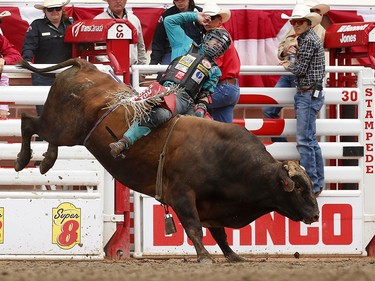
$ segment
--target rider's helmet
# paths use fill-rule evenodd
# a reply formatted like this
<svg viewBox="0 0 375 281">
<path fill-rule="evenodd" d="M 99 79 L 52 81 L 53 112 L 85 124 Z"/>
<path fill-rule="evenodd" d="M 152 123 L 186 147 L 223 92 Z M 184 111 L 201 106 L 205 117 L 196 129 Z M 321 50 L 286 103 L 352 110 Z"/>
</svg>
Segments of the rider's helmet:
<svg viewBox="0 0 375 281">
<path fill-rule="evenodd" d="M 229 34 L 225 29 L 221 28 L 214 28 L 216 29 L 212 29 L 208 30 L 203 39 L 203 43 L 202 44 L 204 53 L 208 56 L 213 59 L 220 57 L 229 47 L 231 43 L 230 35 Z"/>
</svg>

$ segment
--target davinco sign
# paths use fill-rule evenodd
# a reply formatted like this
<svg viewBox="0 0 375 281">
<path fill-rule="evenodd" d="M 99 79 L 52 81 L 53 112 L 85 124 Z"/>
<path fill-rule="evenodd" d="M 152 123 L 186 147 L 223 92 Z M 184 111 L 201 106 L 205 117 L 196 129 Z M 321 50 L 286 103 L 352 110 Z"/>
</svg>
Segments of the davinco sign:
<svg viewBox="0 0 375 281">
<path fill-rule="evenodd" d="M 267 245 L 269 236 L 271 237 L 273 244 L 278 246 L 287 245 L 297 246 L 332 245 L 344 246 L 351 245 L 354 241 L 353 231 L 354 227 L 353 222 L 354 217 L 353 210 L 353 206 L 349 204 L 323 204 L 321 214 L 321 227 L 317 226 L 308 226 L 306 234 L 301 234 L 301 223 L 289 220 L 275 212 L 273 218 L 271 214 L 267 214 L 256 220 L 253 225 L 249 225 L 239 229 L 239 241 L 234 242 L 234 229 L 226 229 L 226 232 L 229 245 L 238 247 L 251 245 L 256 246 Z M 174 215 L 177 232 L 171 235 L 164 234 L 164 225 L 158 223 L 154 223 L 153 228 L 153 246 L 183 246 L 186 242 L 185 235 L 181 225 Z M 159 222 L 163 219 L 164 211 L 159 205 L 154 205 L 154 221 Z M 214 246 L 216 242 L 208 232 L 203 238 L 204 245 L 209 246 Z M 333 219 L 337 217 L 341 218 L 338 222 Z M 336 228 L 337 224 L 340 226 L 338 233 Z M 192 243 L 189 239 L 187 244 L 192 245 Z"/>
<path fill-rule="evenodd" d="M 81 243 L 81 208 L 76 208 L 73 204 L 65 202 L 61 204 L 56 208 L 52 208 L 52 243 L 57 245 L 61 248 L 66 250 L 73 248 L 77 244 Z"/>
</svg>

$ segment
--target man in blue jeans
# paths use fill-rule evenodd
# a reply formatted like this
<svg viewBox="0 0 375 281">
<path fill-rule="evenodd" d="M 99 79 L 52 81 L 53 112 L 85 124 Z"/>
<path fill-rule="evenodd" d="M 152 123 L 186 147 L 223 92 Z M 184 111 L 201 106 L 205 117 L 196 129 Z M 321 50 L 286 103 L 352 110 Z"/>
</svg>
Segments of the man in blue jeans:
<svg viewBox="0 0 375 281">
<path fill-rule="evenodd" d="M 238 79 L 241 65 L 239 56 L 234 44 L 231 44 L 227 51 L 220 57 L 215 60 L 220 69 L 222 74 L 212 96 L 212 101 L 209 105 L 209 111 L 211 114 L 213 119 L 220 122 L 231 123 L 233 122 L 234 109 L 240 97 L 240 88 L 238 83 Z M 223 24 L 229 20 L 231 15 L 230 11 L 222 9 L 215 3 L 211 1 L 207 1 L 203 8 L 203 13 L 210 15 L 211 19 L 210 23 L 204 26 L 207 31 L 213 28 L 224 28 Z"/>
<path fill-rule="evenodd" d="M 282 15 L 283 18 L 289 19 L 297 35 L 298 47 L 296 54 L 296 59 L 294 63 L 287 60 L 281 62 L 282 66 L 296 76 L 296 83 L 297 91 L 294 97 L 295 105 L 296 121 L 297 125 L 296 130 L 296 135 L 297 149 L 300 155 L 300 164 L 305 168 L 307 173 L 312 181 L 314 194 L 318 196 L 324 187 L 324 163 L 320 147 L 316 137 L 316 121 L 318 114 L 324 103 L 324 94 L 322 90 L 323 81 L 325 74 L 325 57 L 323 45 L 318 35 L 312 30 L 312 26 L 320 23 L 321 19 L 320 15 L 310 11 L 308 6 L 297 4 L 293 11 L 292 16 Z"/>
</svg>

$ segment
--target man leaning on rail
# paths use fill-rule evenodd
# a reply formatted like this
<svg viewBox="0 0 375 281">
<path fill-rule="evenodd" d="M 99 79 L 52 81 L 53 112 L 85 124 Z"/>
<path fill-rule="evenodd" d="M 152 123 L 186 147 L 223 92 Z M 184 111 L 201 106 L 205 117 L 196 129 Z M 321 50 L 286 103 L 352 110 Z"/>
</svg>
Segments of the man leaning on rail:
<svg viewBox="0 0 375 281">
<path fill-rule="evenodd" d="M 290 17 L 282 13 L 281 17 L 289 20 L 297 36 L 298 46 L 296 50 L 296 58 L 294 63 L 289 60 L 285 60 L 280 63 L 287 70 L 293 73 L 296 77 L 296 83 L 297 91 L 294 97 L 295 104 L 294 105 L 297 125 L 296 134 L 297 149 L 300 155 L 300 163 L 306 170 L 313 183 L 313 191 L 316 196 L 320 194 L 324 187 L 324 164 L 320 147 L 316 137 L 316 120 L 320 110 L 324 103 L 323 81 L 325 74 L 325 55 L 323 45 L 318 35 L 313 31 L 312 27 L 320 23 L 322 17 L 318 13 L 310 12 L 310 7 L 297 3 Z"/>
</svg>

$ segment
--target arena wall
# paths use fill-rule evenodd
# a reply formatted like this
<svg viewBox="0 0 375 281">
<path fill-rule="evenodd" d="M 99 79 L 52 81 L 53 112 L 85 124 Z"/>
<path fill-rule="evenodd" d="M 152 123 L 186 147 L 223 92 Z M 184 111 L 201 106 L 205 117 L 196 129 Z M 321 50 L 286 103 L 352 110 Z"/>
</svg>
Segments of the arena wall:
<svg viewBox="0 0 375 281">
<path fill-rule="evenodd" d="M 342 254 L 367 255 L 366 247 L 374 235 L 375 208 L 369 199 L 375 196 L 373 186 L 373 116 L 374 70 L 362 67 L 328 67 L 327 71 L 351 72 L 358 75 L 358 86 L 354 88 L 326 88 L 326 106 L 331 105 L 350 104 L 358 107 L 358 119 L 332 119 L 326 118 L 324 109 L 318 123 L 318 129 L 324 158 L 327 164 L 325 168 L 327 183 L 327 189 L 318 198 L 323 220 L 310 226 L 292 222 L 277 214 L 269 214 L 243 229 L 229 232 L 233 248 L 241 254 L 289 254 L 296 251 L 308 254 Z M 105 173 L 83 147 L 61 148 L 60 159 L 55 168 L 42 177 L 34 165 L 19 173 L 14 172 L 9 164 L 0 169 L 0 180 L 3 190 L 0 194 L 0 202 L 7 208 L 14 206 L 18 213 L 9 219 L 5 219 L 9 211 L 3 213 L 3 242 L 0 246 L 0 257 L 20 256 L 38 258 L 55 256 L 82 258 L 84 255 L 99 258 L 103 257 L 102 249 L 113 233 L 116 219 L 109 219 L 116 214 L 105 211 L 113 202 L 103 208 L 105 197 L 113 198 L 113 182 L 100 180 Z M 177 235 L 165 236 L 163 230 L 163 212 L 156 200 L 135 193 L 134 198 L 134 239 L 133 252 L 134 256 L 192 254 L 194 251 L 177 221 Z M 52 237 L 51 218 L 54 210 L 64 203 L 71 203 L 79 210 L 89 210 L 81 219 L 81 231 L 88 240 L 69 249 L 61 249 L 48 237 Z M 274 88 L 241 88 L 241 97 L 237 109 L 261 107 L 266 104 L 258 103 L 256 99 L 272 101 L 274 105 L 292 106 L 293 102 L 293 88 L 274 94 Z M 1 102 L 9 104 L 13 111 L 19 106 L 44 103 L 49 87 L 11 86 L 2 92 Z M 20 122 L 17 116 L 8 120 L 0 120 L 0 134 L 6 138 L 13 137 L 12 142 L 3 141 L 1 161 L 14 161 L 19 150 Z M 266 138 L 277 133 L 293 138 L 295 131 L 293 124 L 295 120 L 289 119 L 273 128 L 274 132 L 268 128 L 267 122 L 259 118 L 236 118 L 235 122 Z M 31 226 L 25 222 L 31 221 L 31 217 L 36 217 L 38 222 L 45 226 L 38 226 L 38 235 L 44 231 L 51 234 L 42 237 L 42 247 L 32 247 L 24 240 L 40 241 L 37 237 L 21 239 L 15 234 L 20 233 L 19 224 L 15 227 L 11 222 L 18 221 L 27 228 L 20 228 L 23 236 Z M 288 143 L 269 143 L 265 140 L 267 149 L 278 159 L 299 159 L 293 140 Z M 271 74 L 284 73 L 282 67 L 273 67 L 243 66 L 241 70 L 249 75 L 267 72 Z M 333 135 L 348 135 L 357 137 L 358 141 L 351 143 L 331 142 L 326 138 Z M 32 146 L 35 151 L 35 161 L 41 160 L 46 147 L 45 142 L 33 142 Z M 133 75 L 137 77 L 138 72 L 145 73 L 159 71 L 161 66 L 133 66 Z M 349 166 L 331 165 L 331 159 L 358 159 L 358 166 Z M 205 240 L 213 254 L 219 251 L 213 244 L 212 239 L 207 232 Z M 18 242 L 17 250 L 13 253 L 15 241 L 6 246 L 7 237 L 14 237 Z M 363 154 L 346 155 L 347 150 L 363 148 Z M 110 234 L 104 235 L 104 223 L 112 223 Z M 344 190 L 339 186 L 344 183 L 354 184 L 353 190 Z M 15 67 L 5 66 L 5 72 L 17 71 Z M 14 190 L 14 186 L 18 187 L 27 185 L 25 190 Z M 249 98 L 252 94 L 256 97 L 250 105 Z M 135 89 L 141 90 L 134 79 Z M 24 218 L 25 205 L 28 212 Z M 88 237 L 96 237 L 92 242 Z M 349 100 L 346 93 L 351 93 Z M 95 222 L 90 221 L 95 216 Z"/>
</svg>

